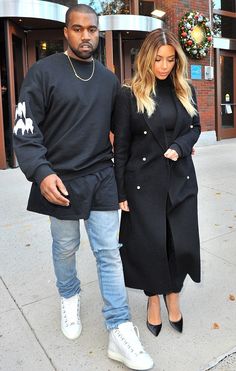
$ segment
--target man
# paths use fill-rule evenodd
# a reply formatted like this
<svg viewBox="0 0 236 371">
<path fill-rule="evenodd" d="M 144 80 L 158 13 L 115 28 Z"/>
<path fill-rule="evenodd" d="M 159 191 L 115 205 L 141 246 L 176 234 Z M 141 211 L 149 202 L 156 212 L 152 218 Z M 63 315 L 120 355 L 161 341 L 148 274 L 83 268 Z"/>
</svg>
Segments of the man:
<svg viewBox="0 0 236 371">
<path fill-rule="evenodd" d="M 118 203 L 116 186 L 113 173 L 112 152 L 109 135 L 112 111 L 119 84 L 117 78 L 93 57 L 99 41 L 98 18 L 92 7 L 82 4 L 69 8 L 66 15 L 66 26 L 63 31 L 69 46 L 66 52 L 53 55 L 40 61 L 33 65 L 23 83 L 17 108 L 14 132 L 15 149 L 19 163 L 28 180 L 33 182 L 28 204 L 28 210 L 49 215 L 51 222 L 53 260 L 58 289 L 61 297 L 61 330 L 68 339 L 75 339 L 80 335 L 82 328 L 80 317 L 80 282 L 77 276 L 75 255 L 80 243 L 79 219 L 84 219 L 91 247 L 96 260 L 100 288 L 104 303 L 103 313 L 109 334 L 108 357 L 121 362 L 132 369 L 144 370 L 153 367 L 153 361 L 143 348 L 130 321 L 130 316 L 117 239 L 118 223 Z"/>
</svg>

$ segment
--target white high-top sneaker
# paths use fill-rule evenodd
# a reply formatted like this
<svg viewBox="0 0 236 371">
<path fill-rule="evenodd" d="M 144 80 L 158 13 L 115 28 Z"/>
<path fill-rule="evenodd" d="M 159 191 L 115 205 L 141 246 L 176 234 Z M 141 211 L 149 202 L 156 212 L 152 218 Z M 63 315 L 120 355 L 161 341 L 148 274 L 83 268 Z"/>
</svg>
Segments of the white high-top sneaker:
<svg viewBox="0 0 236 371">
<path fill-rule="evenodd" d="M 77 294 L 67 299 L 62 297 L 61 298 L 61 329 L 63 333 L 67 338 L 72 340 L 77 338 L 80 336 L 82 329 L 82 325 L 80 319 L 80 296 L 81 295 Z"/>
<path fill-rule="evenodd" d="M 152 368 L 154 363 L 150 356 L 144 349 L 139 339 L 138 329 L 133 326 L 132 322 L 125 322 L 118 326 L 118 328 L 111 330 L 109 334 L 108 357 L 114 360 L 121 362 L 131 369 L 140 370 L 147 370 Z"/>
</svg>

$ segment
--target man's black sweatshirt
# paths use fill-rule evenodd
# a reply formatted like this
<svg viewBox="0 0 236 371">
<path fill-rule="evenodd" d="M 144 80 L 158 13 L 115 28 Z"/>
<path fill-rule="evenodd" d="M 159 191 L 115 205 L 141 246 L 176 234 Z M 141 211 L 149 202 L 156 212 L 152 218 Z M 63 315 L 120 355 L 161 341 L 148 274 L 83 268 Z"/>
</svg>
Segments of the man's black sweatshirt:
<svg viewBox="0 0 236 371">
<path fill-rule="evenodd" d="M 14 132 L 14 146 L 19 164 L 27 179 L 38 184 L 48 175 L 55 173 L 64 180 L 74 178 L 81 175 L 90 174 L 111 165 L 112 150 L 109 138 L 109 133 L 111 129 L 111 122 L 112 112 L 116 95 L 119 89 L 119 82 L 115 75 L 107 69 L 99 62 L 95 60 L 95 71 L 93 77 L 88 81 L 82 81 L 76 77 L 67 57 L 64 53 L 59 53 L 41 60 L 34 64 L 29 71 L 23 83 L 16 112 Z M 76 71 L 81 77 L 86 78 L 91 75 L 93 62 L 84 62 L 71 59 Z"/>
</svg>

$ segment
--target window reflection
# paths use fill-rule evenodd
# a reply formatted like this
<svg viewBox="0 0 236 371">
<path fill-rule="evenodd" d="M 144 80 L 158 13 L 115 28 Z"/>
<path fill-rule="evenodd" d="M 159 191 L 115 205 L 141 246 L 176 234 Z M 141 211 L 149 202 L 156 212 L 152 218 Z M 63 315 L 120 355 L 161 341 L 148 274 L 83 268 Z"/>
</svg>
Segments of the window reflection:
<svg viewBox="0 0 236 371">
<path fill-rule="evenodd" d="M 216 15 L 213 15 L 213 30 L 214 36 L 219 37 L 232 38 L 236 38 L 236 25 L 235 18 L 232 18 L 218 15 L 214 14 Z"/>
<path fill-rule="evenodd" d="M 36 54 L 36 60 L 38 60 L 48 56 L 55 53 L 62 52 L 64 51 L 63 44 L 63 40 L 54 40 L 56 41 L 48 40 L 39 40 L 35 42 Z"/>
<path fill-rule="evenodd" d="M 215 37 L 219 37 L 223 36 L 221 34 L 221 16 L 214 14 L 213 15 L 213 33 Z"/>
<path fill-rule="evenodd" d="M 101 1 L 101 8 L 102 8 L 101 12 L 103 15 L 114 14 L 129 14 L 129 1 L 123 0 L 124 1 L 120 0 L 116 1 Z"/>
</svg>

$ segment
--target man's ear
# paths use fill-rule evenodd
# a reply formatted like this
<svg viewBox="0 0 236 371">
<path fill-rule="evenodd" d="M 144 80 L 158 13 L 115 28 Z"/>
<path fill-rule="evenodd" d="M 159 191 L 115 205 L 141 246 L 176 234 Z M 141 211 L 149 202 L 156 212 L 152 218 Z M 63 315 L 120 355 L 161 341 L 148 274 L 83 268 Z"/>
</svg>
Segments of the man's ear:
<svg viewBox="0 0 236 371">
<path fill-rule="evenodd" d="M 67 27 L 64 27 L 64 35 L 66 39 L 67 41 L 68 39 L 68 34 L 67 36 L 68 31 Z"/>
</svg>

